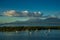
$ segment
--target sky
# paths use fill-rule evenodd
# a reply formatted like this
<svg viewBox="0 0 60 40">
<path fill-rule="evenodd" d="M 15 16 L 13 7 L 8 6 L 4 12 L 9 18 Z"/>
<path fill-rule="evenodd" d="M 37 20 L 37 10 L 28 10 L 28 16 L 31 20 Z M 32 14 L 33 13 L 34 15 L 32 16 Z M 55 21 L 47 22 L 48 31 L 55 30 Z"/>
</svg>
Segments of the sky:
<svg viewBox="0 0 60 40">
<path fill-rule="evenodd" d="M 0 0 L 0 11 L 13 10 L 19 10 L 17 11 L 23 10 L 36 11 L 40 11 L 46 14 L 47 12 L 47 14 L 50 13 L 56 12 L 60 11 L 60 0 Z"/>
<path fill-rule="evenodd" d="M 43 13 L 45 14 L 43 15 L 55 15 L 55 14 L 60 16 L 60 0 L 0 0 L 0 14 L 1 14 L 5 15 L 3 14 L 5 11 L 12 10 L 20 11 L 27 10 L 32 12 L 36 11 L 39 11 Z M 2 20 L 1 18 L 3 17 L 0 17 L 1 21 L 0 19 L 1 22 L 5 17 L 4 16 Z M 15 19 L 14 17 L 13 19 Z M 7 18 L 7 20 L 8 20 L 8 19 Z"/>
</svg>

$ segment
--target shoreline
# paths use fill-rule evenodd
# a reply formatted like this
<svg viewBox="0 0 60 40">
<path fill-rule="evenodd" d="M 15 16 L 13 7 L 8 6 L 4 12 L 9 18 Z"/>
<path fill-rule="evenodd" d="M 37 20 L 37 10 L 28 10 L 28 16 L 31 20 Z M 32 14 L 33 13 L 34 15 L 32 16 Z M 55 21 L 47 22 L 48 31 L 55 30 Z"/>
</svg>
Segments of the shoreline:
<svg viewBox="0 0 60 40">
<path fill-rule="evenodd" d="M 3 26 L 5 27 L 0 27 L 0 32 L 8 32 L 19 31 L 26 31 L 26 30 L 30 31 L 41 30 L 50 30 L 48 29 L 53 30 L 60 30 L 60 26 L 24 26 L 12 27 L 8 26 L 10 27 Z"/>
</svg>

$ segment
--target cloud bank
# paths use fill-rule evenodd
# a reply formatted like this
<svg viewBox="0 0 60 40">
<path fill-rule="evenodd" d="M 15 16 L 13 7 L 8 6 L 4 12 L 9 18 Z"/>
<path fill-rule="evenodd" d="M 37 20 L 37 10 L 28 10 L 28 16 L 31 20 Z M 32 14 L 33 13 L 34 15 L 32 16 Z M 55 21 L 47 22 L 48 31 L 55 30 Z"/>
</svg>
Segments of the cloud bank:
<svg viewBox="0 0 60 40">
<path fill-rule="evenodd" d="M 19 15 L 15 10 L 12 10 L 4 12 L 4 15 L 7 16 L 19 16 Z"/>
<path fill-rule="evenodd" d="M 18 12 L 14 10 L 11 10 L 3 12 L 3 15 L 6 16 L 13 16 L 24 17 L 38 17 L 42 16 L 42 12 L 38 11 L 40 12 L 30 12 L 26 10 L 24 11 L 20 11 Z"/>
<path fill-rule="evenodd" d="M 26 11 L 21 11 L 11 10 L 7 10 L 9 11 L 5 11 L 4 10 L 3 15 L 0 15 L 1 16 L 8 16 L 19 17 L 45 17 L 46 18 L 50 17 L 57 18 L 55 17 L 60 18 L 60 16 L 57 16 L 57 12 L 56 15 L 52 14 L 51 15 L 43 16 L 44 14 L 41 12 L 39 11 L 35 12 L 37 11 L 33 12 L 32 12 L 25 10 Z"/>
</svg>

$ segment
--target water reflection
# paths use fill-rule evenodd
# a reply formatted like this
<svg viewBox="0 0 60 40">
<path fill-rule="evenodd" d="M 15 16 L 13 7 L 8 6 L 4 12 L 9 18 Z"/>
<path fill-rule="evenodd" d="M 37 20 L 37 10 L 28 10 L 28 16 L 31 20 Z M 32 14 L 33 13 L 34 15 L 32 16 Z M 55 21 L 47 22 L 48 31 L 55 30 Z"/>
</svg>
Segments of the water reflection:
<svg viewBox="0 0 60 40">
<path fill-rule="evenodd" d="M 26 30 L 27 31 L 21 31 L 9 32 L 0 32 L 0 40 L 57 40 L 57 38 L 60 39 L 60 30 L 53 30 L 47 29 L 49 30 L 43 30 L 37 31 L 39 30 L 34 31 L 30 31 Z"/>
</svg>

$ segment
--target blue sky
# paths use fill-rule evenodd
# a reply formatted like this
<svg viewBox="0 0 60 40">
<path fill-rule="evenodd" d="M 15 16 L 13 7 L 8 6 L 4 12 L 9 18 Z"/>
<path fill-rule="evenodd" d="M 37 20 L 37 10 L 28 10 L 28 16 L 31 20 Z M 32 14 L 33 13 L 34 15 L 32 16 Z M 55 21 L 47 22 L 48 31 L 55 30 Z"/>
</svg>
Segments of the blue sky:
<svg viewBox="0 0 60 40">
<path fill-rule="evenodd" d="M 60 10 L 60 0 L 0 0 L 0 11 L 13 10 L 23 10 L 36 11 L 40 11 L 46 14 L 55 12 L 59 12 Z"/>
<path fill-rule="evenodd" d="M 43 15 L 51 15 L 56 14 L 59 15 L 60 13 L 60 0 L 0 0 L 0 14 L 3 14 L 1 13 L 7 10 L 16 10 L 17 11 L 28 10 L 33 12 L 34 11 L 41 11 L 41 12 L 45 14 Z M 4 19 L 6 18 L 4 16 L 2 20 L 1 18 L 3 17 L 0 17 L 1 20 L 0 21 L 2 21 Z M 14 20 L 16 19 L 14 18 L 13 18 Z M 57 13 L 58 13 L 59 14 L 57 14 Z M 12 18 L 12 17 L 11 16 L 11 18 Z M 8 19 L 7 18 L 7 20 L 8 20 Z"/>
</svg>

